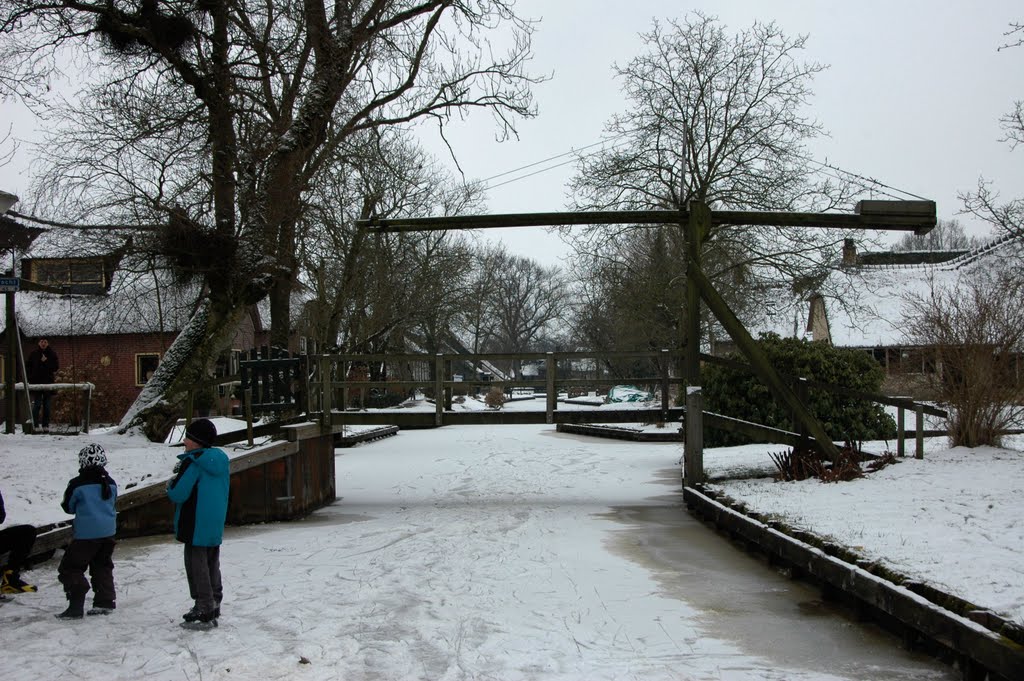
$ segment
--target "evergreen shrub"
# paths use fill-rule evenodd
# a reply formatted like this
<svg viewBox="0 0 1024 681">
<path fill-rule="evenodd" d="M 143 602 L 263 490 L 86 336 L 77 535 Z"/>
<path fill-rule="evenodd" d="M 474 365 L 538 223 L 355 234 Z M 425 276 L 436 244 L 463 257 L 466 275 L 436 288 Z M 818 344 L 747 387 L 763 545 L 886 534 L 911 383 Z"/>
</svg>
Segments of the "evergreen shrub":
<svg viewBox="0 0 1024 681">
<path fill-rule="evenodd" d="M 840 386 L 856 391 L 879 393 L 885 372 L 874 358 L 862 351 L 834 347 L 823 343 L 763 334 L 758 342 L 774 368 L 782 374 Z M 766 385 L 753 373 L 736 368 L 708 364 L 702 368 L 704 410 L 788 431 L 795 429 L 789 408 L 776 401 Z M 896 434 L 896 422 L 879 404 L 808 387 L 804 402 L 810 413 L 820 420 L 825 430 L 833 440 L 855 443 L 871 440 L 892 439 Z M 745 436 L 723 430 L 708 428 L 705 433 L 705 445 L 710 447 L 746 444 L 751 441 Z M 745 358 L 733 356 L 740 362 Z"/>
</svg>

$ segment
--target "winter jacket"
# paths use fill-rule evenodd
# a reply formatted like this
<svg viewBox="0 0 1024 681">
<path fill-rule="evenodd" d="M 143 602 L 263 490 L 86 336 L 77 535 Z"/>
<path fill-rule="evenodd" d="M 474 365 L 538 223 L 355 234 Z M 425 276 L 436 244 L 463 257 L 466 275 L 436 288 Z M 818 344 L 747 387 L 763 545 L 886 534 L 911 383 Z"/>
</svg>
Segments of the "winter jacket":
<svg viewBox="0 0 1024 681">
<path fill-rule="evenodd" d="M 91 466 L 80 470 L 80 474 L 69 482 L 61 504 L 62 509 L 67 513 L 76 515 L 73 521 L 73 539 L 96 539 L 113 537 L 116 533 L 116 518 L 115 503 L 117 495 L 117 485 L 103 467 Z"/>
<path fill-rule="evenodd" d="M 29 384 L 51 384 L 55 382 L 55 375 L 59 368 L 59 361 L 56 353 L 50 346 L 44 350 L 38 347 L 31 352 L 26 361 L 26 371 Z M 42 361 L 43 356 L 46 356 L 46 361 Z"/>
<path fill-rule="evenodd" d="M 2 493 L 0 493 L 0 525 L 4 522 L 6 518 L 6 513 Z"/>
<path fill-rule="evenodd" d="M 167 495 L 176 504 L 174 522 L 176 539 L 187 544 L 210 547 L 221 545 L 227 512 L 230 483 L 229 459 L 220 448 L 212 447 L 189 451 L 178 455 L 180 465 L 177 475 L 168 486 Z"/>
</svg>

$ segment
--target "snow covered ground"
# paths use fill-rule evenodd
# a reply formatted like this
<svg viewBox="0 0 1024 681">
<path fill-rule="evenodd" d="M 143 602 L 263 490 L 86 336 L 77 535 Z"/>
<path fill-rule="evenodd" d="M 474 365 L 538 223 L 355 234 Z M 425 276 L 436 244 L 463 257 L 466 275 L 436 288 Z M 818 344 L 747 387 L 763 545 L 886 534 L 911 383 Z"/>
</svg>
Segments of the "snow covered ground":
<svg viewBox="0 0 1024 681">
<path fill-rule="evenodd" d="M 556 433 L 553 426 L 469 426 L 413 431 L 337 453 L 338 502 L 300 522 L 229 528 L 222 556 L 226 593 L 221 627 L 214 632 L 185 632 L 175 625 L 189 605 L 178 545 L 166 536 L 120 542 L 114 557 L 119 609 L 112 617 L 67 623 L 50 617 L 64 606 L 53 560 L 27 573 L 41 592 L 19 596 L 0 607 L 4 646 L 0 679 L 620 679 L 949 679 L 953 673 L 937 664 L 898 657 L 843 666 L 809 657 L 772 657 L 771 646 L 750 646 L 711 625 L 696 605 L 670 588 L 688 576 L 657 570 L 623 550 L 640 531 L 613 508 L 664 508 L 678 503 L 680 445 L 598 440 Z M 766 445 L 707 451 L 705 465 L 712 477 L 761 470 L 764 478 L 715 483 L 734 498 L 849 545 L 977 603 L 1024 622 L 1024 571 L 1019 564 L 1019 547 L 1024 545 L 1024 454 L 1011 450 L 950 450 L 930 439 L 923 461 L 908 459 L 854 483 L 772 483 Z M 66 518 L 58 506 L 65 482 L 76 473 L 78 448 L 93 440 L 107 448 L 112 476 L 124 487 L 165 480 L 180 449 L 102 432 L 78 437 L 0 435 L 0 487 L 8 504 L 8 523 L 47 523 Z M 754 612 L 739 618 L 757 623 Z"/>
</svg>

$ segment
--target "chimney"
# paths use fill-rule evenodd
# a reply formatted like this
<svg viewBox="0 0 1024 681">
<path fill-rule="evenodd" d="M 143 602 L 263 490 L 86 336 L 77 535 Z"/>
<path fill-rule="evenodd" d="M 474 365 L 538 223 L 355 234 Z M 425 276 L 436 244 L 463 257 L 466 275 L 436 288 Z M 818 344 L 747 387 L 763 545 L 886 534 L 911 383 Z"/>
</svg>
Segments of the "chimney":
<svg viewBox="0 0 1024 681">
<path fill-rule="evenodd" d="M 858 260 L 855 242 L 853 238 L 845 238 L 842 253 L 842 266 L 855 266 Z"/>
</svg>

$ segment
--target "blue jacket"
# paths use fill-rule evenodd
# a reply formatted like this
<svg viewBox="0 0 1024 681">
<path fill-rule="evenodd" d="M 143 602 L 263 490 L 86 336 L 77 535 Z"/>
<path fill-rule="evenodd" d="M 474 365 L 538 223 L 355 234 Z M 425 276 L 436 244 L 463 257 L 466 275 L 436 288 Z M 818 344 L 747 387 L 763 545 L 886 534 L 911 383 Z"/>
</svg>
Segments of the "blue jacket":
<svg viewBox="0 0 1024 681">
<path fill-rule="evenodd" d="M 176 504 L 174 520 L 175 534 L 178 541 L 197 546 L 219 546 L 222 542 L 223 532 L 227 513 L 230 482 L 229 457 L 220 449 L 215 447 L 189 451 L 178 455 L 180 466 L 176 477 L 168 484 L 167 495 Z"/>
<path fill-rule="evenodd" d="M 113 537 L 116 532 L 116 515 L 115 504 L 117 493 L 116 484 L 102 467 L 94 466 L 79 470 L 80 474 L 68 483 L 61 505 L 64 511 L 75 516 L 73 523 L 73 539 L 95 539 Z"/>
</svg>

